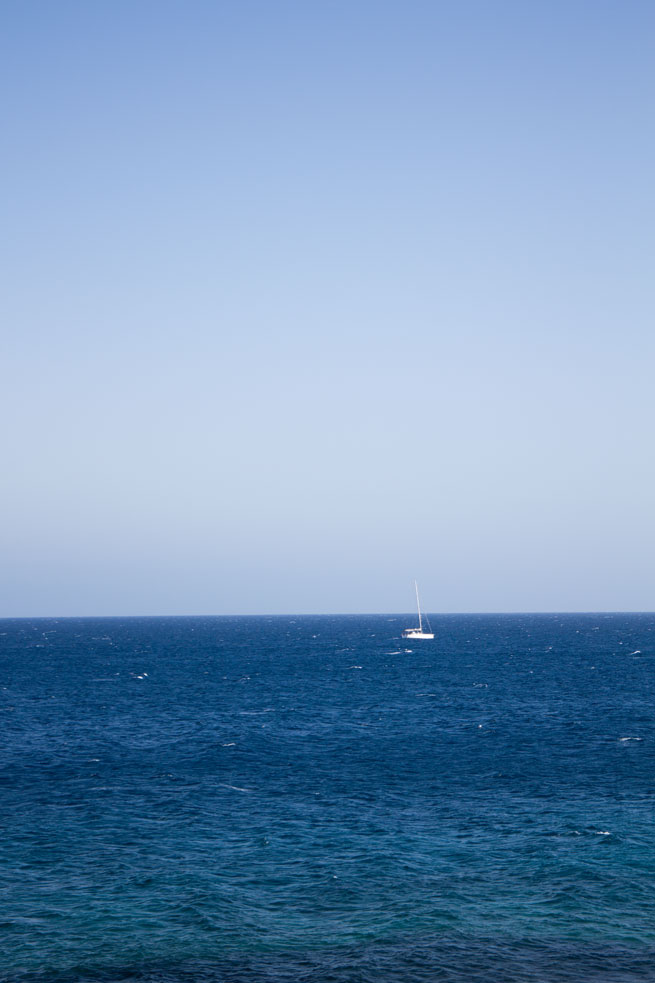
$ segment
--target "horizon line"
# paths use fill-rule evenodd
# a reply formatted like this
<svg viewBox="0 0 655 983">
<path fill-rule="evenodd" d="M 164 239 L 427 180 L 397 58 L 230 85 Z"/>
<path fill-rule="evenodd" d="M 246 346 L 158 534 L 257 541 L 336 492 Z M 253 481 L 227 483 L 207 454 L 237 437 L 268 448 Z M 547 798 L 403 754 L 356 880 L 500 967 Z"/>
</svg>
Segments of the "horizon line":
<svg viewBox="0 0 655 983">
<path fill-rule="evenodd" d="M 50 614 L 28 615 L 0 615 L 0 621 L 29 620 L 137 619 L 142 618 L 154 619 L 177 618 L 306 618 L 331 617 L 356 618 L 377 617 L 411 617 L 414 612 L 324 612 L 240 613 L 218 614 L 214 613 L 174 614 L 78 614 L 54 615 Z M 613 615 L 655 615 L 655 611 L 631 609 L 618 610 L 574 610 L 479 611 L 445 612 L 422 612 L 432 617 L 461 617 L 478 616 L 482 617 L 580 615 L 600 616 Z"/>
</svg>

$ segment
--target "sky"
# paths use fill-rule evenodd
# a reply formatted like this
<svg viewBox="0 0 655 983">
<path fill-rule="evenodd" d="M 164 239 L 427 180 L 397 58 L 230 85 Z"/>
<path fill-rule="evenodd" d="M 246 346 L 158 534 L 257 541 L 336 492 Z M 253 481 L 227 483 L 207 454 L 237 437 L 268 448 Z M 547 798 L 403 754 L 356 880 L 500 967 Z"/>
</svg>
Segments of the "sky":
<svg viewBox="0 0 655 983">
<path fill-rule="evenodd" d="M 8 0 L 0 10 L 3 160 L 0 617 L 40 616 L 395 612 L 412 610 L 414 577 L 431 613 L 655 610 L 653 319 L 655 6 L 648 0 L 221 0 Z"/>
</svg>

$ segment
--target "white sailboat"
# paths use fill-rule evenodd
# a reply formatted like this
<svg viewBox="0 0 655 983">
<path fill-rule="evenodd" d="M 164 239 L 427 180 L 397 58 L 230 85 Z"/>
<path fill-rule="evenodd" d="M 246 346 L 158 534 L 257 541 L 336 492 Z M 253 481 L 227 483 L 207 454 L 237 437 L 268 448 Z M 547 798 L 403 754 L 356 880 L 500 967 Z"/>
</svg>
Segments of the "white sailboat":
<svg viewBox="0 0 655 983">
<path fill-rule="evenodd" d="M 418 627 L 404 629 L 401 636 L 405 639 L 434 639 L 434 635 L 427 617 L 423 618 L 421 613 L 419 596 L 417 583 L 415 580 L 415 588 L 419 623 Z M 429 631 L 425 631 L 423 627 L 423 619 L 426 623 Z"/>
</svg>

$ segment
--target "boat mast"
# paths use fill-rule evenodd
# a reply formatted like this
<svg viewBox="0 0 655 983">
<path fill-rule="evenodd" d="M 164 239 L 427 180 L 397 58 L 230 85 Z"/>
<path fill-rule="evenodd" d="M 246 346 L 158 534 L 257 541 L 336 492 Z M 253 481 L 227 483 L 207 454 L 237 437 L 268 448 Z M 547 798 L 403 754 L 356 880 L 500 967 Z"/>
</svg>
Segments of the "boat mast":
<svg viewBox="0 0 655 983">
<path fill-rule="evenodd" d="M 418 589 L 417 582 L 415 579 L 415 588 L 417 604 L 419 623 L 419 631 L 422 631 L 422 622 Z"/>
</svg>

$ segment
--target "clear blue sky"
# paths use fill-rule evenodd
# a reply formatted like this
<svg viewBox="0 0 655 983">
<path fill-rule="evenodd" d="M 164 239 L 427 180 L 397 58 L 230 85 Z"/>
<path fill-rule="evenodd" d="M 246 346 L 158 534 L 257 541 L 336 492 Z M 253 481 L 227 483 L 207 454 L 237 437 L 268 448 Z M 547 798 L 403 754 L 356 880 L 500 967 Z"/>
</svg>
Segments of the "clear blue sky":
<svg viewBox="0 0 655 983">
<path fill-rule="evenodd" d="M 409 611 L 414 576 L 430 611 L 654 610 L 655 600 L 653 324 L 655 7 L 649 0 L 432 0 L 288 0 L 78 0 L 11 0 L 2 6 L 3 268 L 1 616 L 42 615 Z"/>
</svg>

